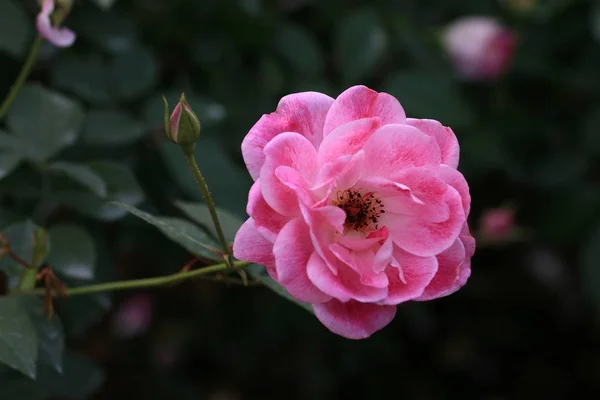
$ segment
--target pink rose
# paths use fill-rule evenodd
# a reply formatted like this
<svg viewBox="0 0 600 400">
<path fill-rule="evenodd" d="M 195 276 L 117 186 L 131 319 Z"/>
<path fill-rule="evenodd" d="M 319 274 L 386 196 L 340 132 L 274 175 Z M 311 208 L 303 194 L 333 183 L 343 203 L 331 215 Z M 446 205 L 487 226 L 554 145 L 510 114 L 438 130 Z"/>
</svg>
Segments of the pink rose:
<svg viewBox="0 0 600 400">
<path fill-rule="evenodd" d="M 74 43 L 76 36 L 74 32 L 66 28 L 58 28 L 52 25 L 51 17 L 55 8 L 55 0 L 42 0 L 42 4 L 41 9 L 36 18 L 36 24 L 37 30 L 40 36 L 56 46 L 61 47 L 69 47 Z"/>
<path fill-rule="evenodd" d="M 453 62 L 460 76 L 467 80 L 492 80 L 497 78 L 508 69 L 512 61 L 516 45 L 516 37 L 511 31 L 493 18 L 483 17 L 465 17 L 447 26 L 443 35 L 443 44 L 446 51 Z"/>
<path fill-rule="evenodd" d="M 470 259 L 476 246 L 466 224 L 470 206 L 469 188 L 461 173 L 456 170 L 459 159 L 459 145 L 452 130 L 433 120 L 407 119 L 400 103 L 389 94 L 376 92 L 364 86 L 355 86 L 345 91 L 335 100 L 321 93 L 308 92 L 289 95 L 281 99 L 276 112 L 262 117 L 249 132 L 242 144 L 243 157 L 255 183 L 250 190 L 247 211 L 250 217 L 239 230 L 234 241 L 234 255 L 240 259 L 265 265 L 269 274 L 295 298 L 311 304 L 318 319 L 333 332 L 351 339 L 365 338 L 387 325 L 394 318 L 397 304 L 410 300 L 429 300 L 451 294 L 464 285 L 470 274 Z"/>
</svg>

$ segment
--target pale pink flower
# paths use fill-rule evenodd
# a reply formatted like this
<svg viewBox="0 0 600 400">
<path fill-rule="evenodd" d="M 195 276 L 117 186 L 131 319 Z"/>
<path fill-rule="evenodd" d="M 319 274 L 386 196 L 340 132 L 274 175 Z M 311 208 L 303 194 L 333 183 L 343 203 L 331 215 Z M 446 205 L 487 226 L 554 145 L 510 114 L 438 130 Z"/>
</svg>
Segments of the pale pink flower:
<svg viewBox="0 0 600 400">
<path fill-rule="evenodd" d="M 461 173 L 456 170 L 459 159 L 459 145 L 452 130 L 433 120 L 407 119 L 399 102 L 389 94 L 376 92 L 364 86 L 355 86 L 345 91 L 335 100 L 321 93 L 307 92 L 289 95 L 281 99 L 276 112 L 262 117 L 249 132 L 242 144 L 243 157 L 255 183 L 250 190 L 247 211 L 250 217 L 239 230 L 234 241 L 234 255 L 240 259 L 265 265 L 270 275 L 296 299 L 312 304 L 317 318 L 333 332 L 351 339 L 365 338 L 387 325 L 394 318 L 397 304 L 410 300 L 429 300 L 451 294 L 464 285 L 470 274 L 470 259 L 476 246 L 465 222 L 470 208 L 469 188 Z"/>
<path fill-rule="evenodd" d="M 112 322 L 112 331 L 117 337 L 124 338 L 128 338 L 140 335 L 148 329 L 152 320 L 154 305 L 152 300 L 148 295 L 140 294 L 131 297 L 125 300 L 119 307 Z"/>
<path fill-rule="evenodd" d="M 502 240 L 507 238 L 512 233 L 515 226 L 514 215 L 514 211 L 507 208 L 497 208 L 485 211 L 481 217 L 480 222 L 480 232 L 482 236 L 490 240 Z"/>
<path fill-rule="evenodd" d="M 492 80 L 497 78 L 510 67 L 516 46 L 516 36 L 507 28 L 491 17 L 464 17 L 446 27 L 442 39 L 445 50 L 454 64 L 459 75 L 466 80 Z"/>
<path fill-rule="evenodd" d="M 67 28 L 58 28 L 52 25 L 51 16 L 55 8 L 55 0 L 42 0 L 41 9 L 36 18 L 36 25 L 39 35 L 46 40 L 58 47 L 69 47 L 74 43 L 76 36 L 74 32 Z"/>
</svg>

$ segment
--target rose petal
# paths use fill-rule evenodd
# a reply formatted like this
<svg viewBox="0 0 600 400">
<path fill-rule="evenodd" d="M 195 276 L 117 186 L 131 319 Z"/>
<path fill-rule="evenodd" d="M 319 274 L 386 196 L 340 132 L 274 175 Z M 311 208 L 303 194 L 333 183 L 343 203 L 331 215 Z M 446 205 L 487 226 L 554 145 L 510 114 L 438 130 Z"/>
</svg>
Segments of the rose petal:
<svg viewBox="0 0 600 400">
<path fill-rule="evenodd" d="M 425 301 L 445 296 L 453 287 L 454 283 L 458 280 L 461 267 L 465 260 L 465 249 L 461 240 L 457 238 L 453 245 L 443 252 L 437 255 L 438 267 L 437 273 L 423 292 L 416 300 Z"/>
<path fill-rule="evenodd" d="M 418 119 L 408 118 L 406 123 L 417 128 L 423 132 L 435 138 L 440 149 L 441 153 L 441 159 L 442 163 L 456 169 L 459 163 L 460 147 L 457 139 L 451 128 L 444 126 L 439 122 L 435 120 L 425 119 Z"/>
<path fill-rule="evenodd" d="M 461 197 L 464 211 L 465 215 L 468 216 L 470 212 L 471 199 L 469 187 L 463 175 L 458 171 L 446 165 L 442 165 L 439 171 L 439 178 L 446 182 L 457 190 Z"/>
<path fill-rule="evenodd" d="M 364 147 L 364 145 L 374 132 L 381 126 L 381 119 L 376 117 L 374 118 L 367 118 L 349 122 L 340 126 L 334 130 L 324 139 L 319 148 L 318 153 L 318 159 L 320 164 L 324 164 L 328 162 L 335 161 L 342 156 L 355 154 Z"/>
<path fill-rule="evenodd" d="M 302 186 L 306 186 L 314 181 L 317 171 L 316 150 L 308 140 L 300 134 L 288 132 L 279 135 L 265 146 L 264 151 L 266 158 L 260 174 L 261 188 L 265 201 L 276 211 L 283 215 L 292 217 L 299 215 L 297 194 L 289 187 L 283 184 L 276 174 L 276 168 L 283 166 L 291 167 L 299 172 L 305 182 Z"/>
<path fill-rule="evenodd" d="M 386 270 L 389 280 L 388 297 L 381 303 L 395 305 L 410 300 L 414 299 L 422 294 L 425 289 L 434 277 L 438 269 L 438 260 L 434 257 L 419 257 L 406 252 L 396 247 L 394 251 L 394 256 L 400 267 L 390 267 Z"/>
<path fill-rule="evenodd" d="M 318 303 L 327 301 L 332 298 L 325 294 L 315 287 L 308 277 L 306 272 L 309 259 L 314 251 L 309 232 L 309 228 L 301 218 L 297 218 L 288 222 L 283 228 L 279 234 L 273 248 L 273 252 L 275 257 L 278 281 L 292 296 L 301 301 L 312 303 Z"/>
<path fill-rule="evenodd" d="M 284 132 L 295 132 L 305 137 L 315 148 L 319 146 L 323 137 L 323 126 L 326 115 L 334 100 L 326 95 L 314 92 L 305 92 L 288 95 L 282 98 L 279 103 L 275 112 L 268 115 L 263 115 L 260 119 L 251 129 L 244 139 L 241 146 L 243 157 L 252 178 L 256 180 L 259 176 L 265 160 L 263 149 L 273 138 Z"/>
<path fill-rule="evenodd" d="M 56 28 L 52 26 L 50 17 L 54 9 L 54 0 L 43 0 L 41 9 L 36 18 L 36 28 L 41 37 L 58 47 L 69 47 L 74 43 L 76 36 L 74 32 L 67 28 Z"/>
<path fill-rule="evenodd" d="M 375 132 L 366 143 L 364 147 L 366 157 L 363 177 L 390 177 L 407 168 L 416 167 L 424 167 L 437 168 L 440 164 L 440 151 L 434 139 L 412 126 L 392 124 L 384 126 Z"/>
<path fill-rule="evenodd" d="M 361 303 L 356 301 L 342 302 L 336 300 L 332 300 L 326 303 L 312 305 L 318 319 L 332 332 L 349 339 L 364 339 L 386 326 L 394 319 L 396 312 L 396 306 L 384 306 L 367 303 Z"/>
<path fill-rule="evenodd" d="M 396 98 L 386 93 L 379 93 L 361 85 L 350 88 L 340 94 L 330 108 L 324 123 L 324 137 L 326 137 L 336 128 L 347 123 L 365 118 L 371 118 L 376 117 L 380 118 L 382 125 L 391 124 L 404 124 L 406 120 L 406 116 L 404 110 Z"/>
<path fill-rule="evenodd" d="M 246 211 L 254 220 L 256 227 L 263 236 L 269 241 L 274 243 L 278 233 L 291 218 L 282 215 L 278 213 L 269 206 L 264 199 L 261 190 L 260 179 L 258 179 L 252 186 L 249 193 Z"/>
<path fill-rule="evenodd" d="M 461 198 L 457 191 L 453 188 L 449 186 L 442 199 L 449 207 L 449 217 L 447 221 L 436 223 L 430 222 L 425 219 L 418 216 L 386 215 L 382 222 L 389 230 L 395 244 L 404 250 L 419 256 L 426 257 L 438 254 L 450 247 L 454 242 L 458 236 L 466 220 L 463 209 Z"/>
<path fill-rule="evenodd" d="M 233 245 L 233 256 L 240 260 L 264 265 L 273 279 L 277 280 L 277 274 L 275 268 L 275 258 L 273 254 L 273 244 L 266 240 L 257 229 L 253 219 L 249 217 L 240 228 L 236 234 Z"/>
<path fill-rule="evenodd" d="M 337 276 L 333 274 L 324 261 L 315 251 L 309 260 L 307 268 L 307 273 L 309 278 L 318 289 L 327 294 L 344 302 L 353 299 L 364 302 L 376 302 L 384 299 L 387 294 L 387 288 L 379 288 L 365 285 L 361 283 L 359 274 L 358 274 L 347 266 L 336 259 L 338 272 Z"/>
<path fill-rule="evenodd" d="M 309 226 L 311 238 L 314 247 L 319 256 L 324 259 L 328 267 L 334 275 L 337 275 L 337 262 L 335 257 L 328 249 L 330 244 L 334 243 L 344 230 L 343 226 L 346 216 L 343 210 L 334 206 L 325 206 L 314 209 L 308 207 L 300 203 L 301 212 L 305 221 Z"/>
<path fill-rule="evenodd" d="M 377 262 L 382 260 L 375 261 L 375 252 L 371 249 L 361 251 L 351 250 L 337 243 L 333 243 L 329 248 L 337 258 L 349 267 L 354 271 L 359 274 L 361 284 L 378 288 L 386 288 L 388 285 L 388 280 L 386 275 L 383 270 Z"/>
</svg>

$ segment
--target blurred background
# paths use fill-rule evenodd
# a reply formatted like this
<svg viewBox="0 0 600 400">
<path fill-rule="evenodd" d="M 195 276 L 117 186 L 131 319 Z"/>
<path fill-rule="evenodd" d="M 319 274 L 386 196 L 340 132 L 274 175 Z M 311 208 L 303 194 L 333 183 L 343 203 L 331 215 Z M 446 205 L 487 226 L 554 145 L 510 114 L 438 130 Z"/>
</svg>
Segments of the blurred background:
<svg viewBox="0 0 600 400">
<path fill-rule="evenodd" d="M 333 400 L 342 399 L 568 399 L 599 391 L 600 387 L 600 114 L 600 2 L 589 0 L 377 0 L 77 0 L 65 23 L 79 35 L 74 46 L 62 50 L 45 43 L 29 83 L 12 109 L 3 129 L 16 131 L 26 125 L 40 164 L 21 163 L 0 150 L 0 230 L 27 218 L 48 229 L 53 244 L 50 262 L 66 266 L 74 256 L 77 268 L 61 272 L 68 285 L 162 275 L 178 271 L 192 256 L 147 224 L 104 202 L 115 198 L 155 214 L 183 218 L 175 200 L 202 201 L 178 148 L 164 139 L 162 94 L 174 105 L 182 90 L 203 124 L 196 155 L 219 206 L 242 218 L 251 181 L 241 160 L 240 141 L 262 114 L 273 112 L 282 95 L 314 89 L 335 97 L 347 87 L 358 83 L 396 95 L 410 117 L 437 119 L 454 130 L 461 144 L 460 169 L 469 181 L 473 200 L 470 227 L 479 240 L 468 284 L 458 293 L 437 301 L 401 304 L 395 321 L 366 341 L 352 341 L 333 335 L 305 310 L 262 287 L 244 287 L 209 281 L 196 281 L 157 290 L 76 297 L 56 302 L 68 349 L 63 376 L 41 372 L 35 385 L 23 377 L 0 373 L 0 399 L 80 398 L 85 399 L 195 399 L 218 400 L 273 399 Z M 6 93 L 20 69 L 34 34 L 33 20 L 38 8 L 36 1 L 0 0 L 0 93 Z M 472 15 L 494 18 L 461 36 L 459 44 L 449 41 L 448 25 Z M 94 185 L 73 171 L 72 165 L 85 165 L 106 183 Z M 46 113 L 52 125 L 27 113 Z"/>
</svg>

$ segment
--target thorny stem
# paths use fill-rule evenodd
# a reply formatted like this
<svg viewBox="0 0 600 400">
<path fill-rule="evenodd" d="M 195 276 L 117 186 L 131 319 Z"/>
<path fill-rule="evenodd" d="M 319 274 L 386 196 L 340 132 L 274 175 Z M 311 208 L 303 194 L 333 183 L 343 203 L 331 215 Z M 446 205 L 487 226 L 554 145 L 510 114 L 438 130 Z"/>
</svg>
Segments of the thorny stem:
<svg viewBox="0 0 600 400">
<path fill-rule="evenodd" d="M 13 102 L 21 87 L 29 75 L 36 59 L 41 44 L 43 40 L 39 34 L 35 39 L 25 62 L 18 76 L 6 97 L 0 106 L 0 119 L 2 119 L 6 114 L 10 106 Z"/>
<path fill-rule="evenodd" d="M 195 178 L 199 185 L 208 208 L 217 233 L 218 238 L 222 248 L 224 256 L 226 256 L 226 262 L 229 266 L 233 266 L 233 259 L 217 214 L 216 208 L 208 187 L 204 178 L 196 162 L 194 154 L 194 147 L 192 146 L 182 147 L 182 148 L 188 164 Z"/>
<path fill-rule="evenodd" d="M 158 287 L 176 283 L 217 272 L 228 271 L 231 267 L 226 263 L 222 263 L 195 270 L 158 277 L 105 283 L 66 289 L 63 293 L 58 293 L 54 290 L 51 296 L 55 297 L 62 295 L 70 296 L 87 294 L 110 291 L 124 290 L 140 288 Z M 33 295 L 45 295 L 45 289 L 22 290 L 15 290 L 12 294 Z M 238 261 L 233 263 L 232 267 L 236 269 L 241 269 L 251 264 L 244 261 Z"/>
</svg>

